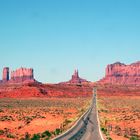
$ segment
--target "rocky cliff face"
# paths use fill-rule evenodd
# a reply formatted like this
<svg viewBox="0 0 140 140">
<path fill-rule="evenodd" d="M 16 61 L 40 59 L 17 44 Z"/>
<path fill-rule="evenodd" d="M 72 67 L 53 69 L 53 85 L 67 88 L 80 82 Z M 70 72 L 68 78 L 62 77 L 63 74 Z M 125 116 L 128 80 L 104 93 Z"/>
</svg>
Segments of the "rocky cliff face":
<svg viewBox="0 0 140 140">
<path fill-rule="evenodd" d="M 117 84 L 132 85 L 140 85 L 140 61 L 129 65 L 127 65 L 119 62 L 112 64 L 108 65 L 106 68 L 106 73 L 105 78 L 104 78 L 99 82 L 106 83 Z"/>
<path fill-rule="evenodd" d="M 20 68 L 16 70 L 11 72 L 11 77 L 10 82 L 21 82 L 28 81 L 26 82 L 30 81 L 34 81 L 34 78 L 33 69 L 29 68 L 30 69 L 26 68 Z"/>
<path fill-rule="evenodd" d="M 9 69 L 10 68 L 6 67 L 4 68 L 3 69 L 3 73 L 2 80 L 3 82 L 7 82 L 9 79 Z"/>
</svg>

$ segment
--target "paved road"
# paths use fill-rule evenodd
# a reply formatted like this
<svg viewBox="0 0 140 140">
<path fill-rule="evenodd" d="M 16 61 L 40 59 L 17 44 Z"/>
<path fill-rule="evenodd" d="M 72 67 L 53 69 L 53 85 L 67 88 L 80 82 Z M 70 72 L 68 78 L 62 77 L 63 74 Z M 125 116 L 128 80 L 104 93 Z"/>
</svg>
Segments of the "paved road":
<svg viewBox="0 0 140 140">
<path fill-rule="evenodd" d="M 97 111 L 96 102 L 96 91 L 95 89 L 94 93 L 91 107 L 90 108 L 79 120 L 75 126 L 71 129 L 69 130 L 65 133 L 60 136 L 59 136 L 55 139 L 53 140 L 103 140 L 99 125 L 98 115 Z"/>
<path fill-rule="evenodd" d="M 81 139 L 82 140 L 103 140 L 102 136 L 99 126 L 98 122 L 99 123 L 96 104 L 96 94 L 94 94 L 93 104 L 92 107 L 93 105 L 91 113 L 89 115 L 89 119 L 88 124 L 86 128 L 86 130 L 84 134 Z"/>
</svg>

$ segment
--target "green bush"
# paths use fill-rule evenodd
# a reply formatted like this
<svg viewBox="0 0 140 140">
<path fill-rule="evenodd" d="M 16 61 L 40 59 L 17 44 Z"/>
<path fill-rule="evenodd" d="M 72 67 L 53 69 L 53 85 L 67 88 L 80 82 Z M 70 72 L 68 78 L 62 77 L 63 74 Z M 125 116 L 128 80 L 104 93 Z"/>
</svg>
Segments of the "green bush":
<svg viewBox="0 0 140 140">
<path fill-rule="evenodd" d="M 138 140 L 140 139 L 136 136 L 133 136 L 129 139 L 132 140 Z"/>
<path fill-rule="evenodd" d="M 56 129 L 54 133 L 55 135 L 59 135 L 61 133 L 61 129 Z"/>
<path fill-rule="evenodd" d="M 40 140 L 40 134 L 34 134 L 34 136 L 30 139 L 33 140 Z"/>
<path fill-rule="evenodd" d="M 11 134 L 7 134 L 7 138 L 15 138 L 15 136 Z"/>
<path fill-rule="evenodd" d="M 106 136 L 107 132 L 107 129 L 105 128 L 101 128 L 101 130 Z"/>
<path fill-rule="evenodd" d="M 112 140 L 112 138 L 110 137 L 108 137 L 107 140 Z"/>
<path fill-rule="evenodd" d="M 47 137 L 45 136 L 51 137 L 52 134 L 48 131 L 46 131 L 42 133 L 42 138 Z"/>
<path fill-rule="evenodd" d="M 3 135 L 4 133 L 4 131 L 2 130 L 0 130 L 0 135 Z"/>
</svg>

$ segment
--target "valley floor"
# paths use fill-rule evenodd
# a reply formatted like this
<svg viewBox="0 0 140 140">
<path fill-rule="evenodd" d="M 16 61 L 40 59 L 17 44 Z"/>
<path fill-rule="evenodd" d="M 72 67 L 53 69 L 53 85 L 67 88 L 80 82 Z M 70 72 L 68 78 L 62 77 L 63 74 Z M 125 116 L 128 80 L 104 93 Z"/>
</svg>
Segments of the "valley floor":
<svg viewBox="0 0 140 140">
<path fill-rule="evenodd" d="M 106 94 L 98 95 L 98 102 L 99 114 L 100 118 L 101 126 L 102 131 L 106 137 L 107 138 L 110 140 L 139 140 L 140 138 L 140 96 L 133 94 L 135 93 L 127 95 L 127 93 L 123 95 L 115 94 L 117 95 Z"/>
<path fill-rule="evenodd" d="M 30 98 L 26 99 L 22 98 L 19 99 L 3 98 L 0 99 L 0 140 L 15 139 L 20 139 L 24 140 L 26 138 L 35 138 L 40 137 L 40 139 L 47 139 L 54 137 L 64 131 L 71 127 L 74 123 L 87 109 L 89 107 L 91 98 L 89 97 L 85 98 L 80 97 L 78 98 Z"/>
</svg>

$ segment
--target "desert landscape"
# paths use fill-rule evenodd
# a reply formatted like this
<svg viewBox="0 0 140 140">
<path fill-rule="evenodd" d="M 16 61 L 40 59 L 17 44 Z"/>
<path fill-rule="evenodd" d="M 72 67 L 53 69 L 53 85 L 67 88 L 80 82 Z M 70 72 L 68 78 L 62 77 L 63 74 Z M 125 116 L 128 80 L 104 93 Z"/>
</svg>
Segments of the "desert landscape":
<svg viewBox="0 0 140 140">
<path fill-rule="evenodd" d="M 0 0 L 0 140 L 140 140 L 140 0 Z"/>
<path fill-rule="evenodd" d="M 100 91 L 99 89 L 98 94 L 98 105 L 100 120 L 101 128 L 102 132 L 104 135 L 105 139 L 114 140 L 139 140 L 140 138 L 140 103 L 140 97 L 137 92 L 139 89 L 140 88 L 128 90 L 126 90 L 124 86 L 123 90 L 122 87 L 116 86 L 116 88 L 114 88 L 112 87 L 113 92 L 107 90 L 107 86 L 106 85 L 106 89 Z M 115 91 L 115 95 L 114 93 Z"/>
<path fill-rule="evenodd" d="M 23 98 L 17 99 L 4 98 L 0 99 L 0 139 L 31 139 L 36 139 L 36 137 L 40 138 L 41 139 L 49 139 L 54 137 L 65 131 L 72 126 L 79 117 L 88 109 L 90 102 L 90 98 L 29 98 L 27 99 Z"/>
<path fill-rule="evenodd" d="M 17 76 L 10 80 L 6 78 L 9 74 L 9 70 L 6 68 L 4 68 L 3 76 L 3 80 L 0 85 L 0 140 L 10 139 L 25 140 L 29 139 L 33 140 L 40 139 L 44 140 L 45 139 L 51 139 L 64 132 L 74 125 L 74 124 L 80 117 L 83 113 L 87 111 L 91 103 L 92 92 L 92 88 L 88 84 L 84 83 L 82 86 L 81 80 L 77 72 L 73 74 L 71 81 L 73 84 L 68 83 L 70 82 L 65 82 L 57 84 L 43 84 L 36 81 L 33 77 L 33 72 L 31 76 L 25 76 L 29 74 L 26 68 L 24 73 L 24 69 L 20 69 L 16 71 Z M 5 70 L 8 70 L 6 73 Z M 18 75 L 20 72 L 20 76 Z"/>
<path fill-rule="evenodd" d="M 122 140 L 139 140 L 140 138 L 140 92 L 139 73 L 140 61 L 129 65 L 127 65 L 120 63 L 115 63 L 107 66 L 106 71 L 105 77 L 99 82 L 98 89 L 98 104 L 100 120 L 102 133 L 104 134 L 105 138 L 105 139 Z"/>
<path fill-rule="evenodd" d="M 7 139 L 28 140 L 51 139 L 65 132 L 70 129 L 85 112 L 90 108 L 92 100 L 93 93 L 93 89 L 96 88 L 97 90 L 97 107 L 99 115 L 100 124 L 100 128 L 102 132 L 103 136 L 105 140 L 140 140 L 140 104 L 139 67 L 140 62 L 132 63 L 134 64 L 128 65 L 122 64 L 118 62 L 107 66 L 106 71 L 105 77 L 97 82 L 94 83 L 81 78 L 80 78 L 78 70 L 76 70 L 69 81 L 63 82 L 56 84 L 45 84 L 41 83 L 34 79 L 33 69 L 21 68 L 12 73 L 12 79 L 9 78 L 9 69 L 4 67 L 3 72 L 3 80 L 1 80 L 0 89 L 0 139 L 3 140 Z"/>
</svg>

